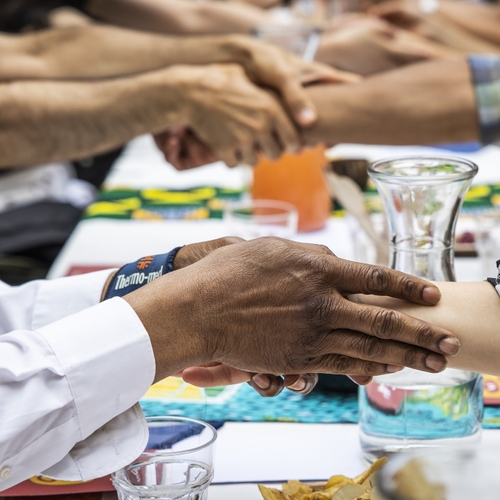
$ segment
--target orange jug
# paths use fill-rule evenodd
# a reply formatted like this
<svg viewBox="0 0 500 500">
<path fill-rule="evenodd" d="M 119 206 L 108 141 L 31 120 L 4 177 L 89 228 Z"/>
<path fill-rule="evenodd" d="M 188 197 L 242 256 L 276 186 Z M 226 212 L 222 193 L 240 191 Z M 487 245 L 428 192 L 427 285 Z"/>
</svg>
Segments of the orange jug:
<svg viewBox="0 0 500 500">
<path fill-rule="evenodd" d="M 307 148 L 297 154 L 284 153 L 278 160 L 272 161 L 262 156 L 254 171 L 252 194 L 254 199 L 268 199 L 284 201 L 293 204 L 297 209 L 299 217 L 298 224 L 299 231 L 311 231 L 321 229 L 325 224 L 331 212 L 332 203 L 322 169 L 326 166 L 325 149 L 323 145 L 318 145 L 313 148 Z"/>
</svg>

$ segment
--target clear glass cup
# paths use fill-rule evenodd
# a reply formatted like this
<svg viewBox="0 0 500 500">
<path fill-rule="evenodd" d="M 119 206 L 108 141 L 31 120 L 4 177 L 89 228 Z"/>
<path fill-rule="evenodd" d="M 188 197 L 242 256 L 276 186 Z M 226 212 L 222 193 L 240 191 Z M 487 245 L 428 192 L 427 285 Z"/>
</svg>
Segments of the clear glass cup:
<svg viewBox="0 0 500 500">
<path fill-rule="evenodd" d="M 320 42 L 321 30 L 316 26 L 308 24 L 284 24 L 282 25 L 262 25 L 255 28 L 253 32 L 258 39 L 277 45 L 290 51 L 308 61 L 313 61 Z"/>
<path fill-rule="evenodd" d="M 449 447 L 437 449 L 416 450 L 396 456 L 381 470 L 378 476 L 377 485 L 383 499 L 388 500 L 498 500 L 500 489 L 500 476 L 498 472 L 498 464 L 500 460 L 500 449 L 486 443 L 473 447 Z"/>
<path fill-rule="evenodd" d="M 274 236 L 289 239 L 293 239 L 297 232 L 298 218 L 298 214 L 296 208 L 291 204 L 275 200 L 262 200 L 258 199 L 245 201 L 228 207 L 224 212 L 224 219 L 227 226 L 228 235 L 237 236 L 247 240 L 267 236 Z"/>
<path fill-rule="evenodd" d="M 149 440 L 145 451 L 131 464 L 115 472 L 112 477 L 113 484 L 116 488 L 119 500 L 205 500 L 207 496 L 207 489 L 213 478 L 213 451 L 217 433 L 211 425 L 198 420 L 181 417 L 149 417 L 147 420 L 149 432 Z"/>
<path fill-rule="evenodd" d="M 364 457 L 369 461 L 411 448 L 443 446 L 477 442 L 481 437 L 482 395 L 482 379 L 479 374 L 453 369 L 434 374 L 406 368 L 394 374 L 374 377 L 373 382 L 359 389 L 360 429 L 360 441 Z M 448 157 L 406 157 L 379 161 L 369 166 L 369 173 L 376 185 L 383 203 L 388 223 L 392 268 L 430 280 L 441 281 L 454 281 L 454 240 L 456 221 L 466 192 L 478 167 L 470 161 Z"/>
</svg>

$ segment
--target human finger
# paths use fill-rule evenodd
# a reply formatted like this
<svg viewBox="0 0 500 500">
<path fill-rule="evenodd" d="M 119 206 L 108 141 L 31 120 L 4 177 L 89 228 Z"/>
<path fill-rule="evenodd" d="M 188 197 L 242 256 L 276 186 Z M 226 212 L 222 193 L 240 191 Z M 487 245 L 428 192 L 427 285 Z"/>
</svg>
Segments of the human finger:
<svg viewBox="0 0 500 500">
<path fill-rule="evenodd" d="M 181 140 L 181 155 L 184 160 L 184 169 L 191 169 L 214 162 L 216 159 L 213 153 L 205 144 L 200 141 L 190 132 Z"/>
<path fill-rule="evenodd" d="M 346 301 L 343 312 L 342 317 L 336 319 L 336 324 L 342 324 L 343 328 L 360 332 L 385 340 L 394 340 L 433 351 L 444 355 L 453 356 L 460 351 L 460 342 L 452 333 L 438 326 L 430 324 L 394 310 L 370 305 L 364 305 Z M 430 359 L 425 362 L 430 369 L 433 363 L 439 367 L 443 361 L 431 355 Z"/>
<path fill-rule="evenodd" d="M 242 162 L 250 166 L 256 165 L 259 161 L 256 149 L 254 143 L 249 141 L 241 141 L 239 146 L 241 159 Z"/>
<path fill-rule="evenodd" d="M 224 149 L 216 152 L 216 156 L 222 161 L 230 168 L 233 168 L 240 164 L 241 162 L 240 158 L 239 158 L 236 150 L 232 149 Z"/>
<path fill-rule="evenodd" d="M 358 293 L 380 295 L 384 295 L 402 299 L 410 302 L 425 305 L 433 305 L 439 302 L 441 294 L 438 288 L 431 283 L 420 278 L 381 266 L 375 266 L 342 259 L 338 259 L 340 265 L 333 267 L 331 275 L 333 280 L 339 288 L 352 293 Z"/>
<path fill-rule="evenodd" d="M 316 62 L 308 63 L 307 69 L 303 70 L 301 74 L 300 81 L 303 85 L 314 83 L 355 83 L 363 79 L 357 74 L 341 70 L 324 63 L 314 61 Z"/>
<path fill-rule="evenodd" d="M 373 379 L 373 377 L 369 376 L 352 376 L 348 375 L 349 378 L 354 382 L 359 385 L 363 385 L 362 386 L 366 385 L 372 381 Z"/>
<path fill-rule="evenodd" d="M 304 395 L 309 393 L 313 390 L 317 383 L 318 379 L 318 373 L 305 373 L 307 374 L 295 375 L 284 375 L 284 384 L 287 389 L 298 394 Z"/>
<path fill-rule="evenodd" d="M 282 147 L 282 148 L 288 152 L 295 153 L 299 151 L 302 146 L 301 140 L 297 131 L 287 115 L 281 107 L 282 106 L 277 105 L 274 117 L 274 135 L 277 141 Z"/>
<path fill-rule="evenodd" d="M 310 347 L 310 352 L 319 355 L 324 355 L 335 353 L 368 361 L 373 361 L 393 366 L 405 366 L 422 371 L 434 373 L 441 371 L 447 366 L 447 359 L 441 354 L 437 354 L 432 347 L 422 347 L 417 344 L 420 340 L 411 335 L 397 335 L 393 341 L 373 335 L 366 334 L 351 330 L 338 329 L 320 334 Z M 420 343 L 427 343 L 427 339 Z"/>
<path fill-rule="evenodd" d="M 261 396 L 266 397 L 273 397 L 278 395 L 281 393 L 285 386 L 284 382 L 282 377 L 274 375 L 264 374 L 255 374 L 248 383 L 252 388 L 258 392 Z"/>
<path fill-rule="evenodd" d="M 198 387 L 214 387 L 228 385 L 232 385 L 250 381 L 252 375 L 248 372 L 241 370 L 222 364 L 216 364 L 213 366 L 205 366 L 191 367 L 183 370 L 182 377 L 184 381 Z"/>
<path fill-rule="evenodd" d="M 298 124 L 303 127 L 310 127 L 317 119 L 317 110 L 311 98 L 303 86 L 301 82 L 293 78 L 289 78 L 284 80 L 283 84 L 278 89 L 287 108 Z"/>
<path fill-rule="evenodd" d="M 372 361 L 368 361 L 339 354 L 329 354 L 311 359 L 303 370 L 309 372 L 314 372 L 330 374 L 341 374 L 353 376 L 370 377 L 398 372 L 404 368 L 397 366 L 389 365 Z"/>
<path fill-rule="evenodd" d="M 279 143 L 274 137 L 267 135 L 262 135 L 258 140 L 257 144 L 260 151 L 266 157 L 271 160 L 277 160 L 281 156 L 284 151 L 283 147 Z"/>
<path fill-rule="evenodd" d="M 219 248 L 234 244 L 243 242 L 244 240 L 238 237 L 224 237 L 213 240 L 185 245 L 176 254 L 173 264 L 174 270 L 181 269 L 196 262 L 197 262 Z"/>
</svg>

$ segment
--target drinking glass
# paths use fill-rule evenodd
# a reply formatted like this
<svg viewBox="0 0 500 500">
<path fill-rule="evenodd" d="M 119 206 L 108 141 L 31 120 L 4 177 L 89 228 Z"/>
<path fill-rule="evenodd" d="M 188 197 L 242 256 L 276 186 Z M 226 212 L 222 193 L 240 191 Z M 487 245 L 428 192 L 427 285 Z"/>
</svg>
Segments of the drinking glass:
<svg viewBox="0 0 500 500">
<path fill-rule="evenodd" d="M 298 220 L 298 216 L 296 208 L 292 205 L 288 203 L 274 200 L 250 200 L 230 206 L 224 211 L 224 219 L 227 225 L 228 233 L 232 236 L 238 236 L 246 240 L 266 236 L 274 236 L 288 239 L 292 239 L 296 235 Z"/>
<path fill-rule="evenodd" d="M 410 448 L 439 446 L 477 442 L 481 436 L 482 396 L 482 379 L 479 374 L 453 369 L 434 374 L 406 368 L 398 373 L 374 377 L 373 382 L 359 389 L 360 421 L 360 441 L 364 457 L 370 461 Z M 430 280 L 441 281 L 454 281 L 454 240 L 456 221 L 464 198 L 478 167 L 467 160 L 445 157 L 406 157 L 379 161 L 370 166 L 369 173 L 376 185 L 383 203 L 388 222 L 392 268 Z"/>
<path fill-rule="evenodd" d="M 207 496 L 207 489 L 213 478 L 213 449 L 217 434 L 212 426 L 202 421 L 181 417 L 151 417 L 147 419 L 149 434 L 149 440 L 145 451 L 132 463 L 114 473 L 112 477 L 113 484 L 116 488 L 119 500 L 205 500 Z"/>
<path fill-rule="evenodd" d="M 324 169 L 326 162 L 323 145 L 320 144 L 314 147 L 306 148 L 298 154 L 284 153 L 278 160 L 272 160 L 262 157 L 253 172 L 252 198 L 257 199 L 272 199 L 293 204 L 298 212 L 298 231 L 312 231 L 320 229 L 325 226 L 332 209 L 332 202 L 324 174 Z"/>
</svg>

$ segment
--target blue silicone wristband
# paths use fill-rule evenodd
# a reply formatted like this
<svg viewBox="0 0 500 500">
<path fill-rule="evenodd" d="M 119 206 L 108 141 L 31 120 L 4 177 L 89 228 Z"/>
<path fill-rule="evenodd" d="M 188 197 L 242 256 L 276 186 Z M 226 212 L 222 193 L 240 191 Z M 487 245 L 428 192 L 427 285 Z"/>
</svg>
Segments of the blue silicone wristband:
<svg viewBox="0 0 500 500">
<path fill-rule="evenodd" d="M 115 297 L 121 297 L 136 290 L 160 277 L 165 274 L 174 271 L 173 263 L 178 251 L 183 247 L 176 247 L 168 253 L 144 257 L 132 263 L 126 264 L 117 271 L 110 283 L 105 294 L 104 299 L 105 300 Z"/>
</svg>

